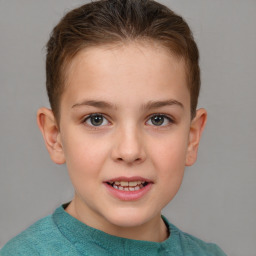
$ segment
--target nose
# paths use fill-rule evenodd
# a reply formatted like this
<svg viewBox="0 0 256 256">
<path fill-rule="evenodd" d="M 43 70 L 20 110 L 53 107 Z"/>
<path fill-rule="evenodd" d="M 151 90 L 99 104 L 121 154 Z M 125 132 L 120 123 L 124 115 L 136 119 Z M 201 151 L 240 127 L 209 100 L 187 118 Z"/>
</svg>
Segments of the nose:
<svg viewBox="0 0 256 256">
<path fill-rule="evenodd" d="M 143 143 L 143 137 L 139 131 L 140 130 L 135 128 L 137 127 L 124 127 L 119 129 L 115 137 L 115 140 L 114 145 L 112 151 L 112 159 L 116 162 L 124 163 L 129 164 L 137 164 L 141 163 L 145 161 L 146 157 L 145 149 Z"/>
</svg>

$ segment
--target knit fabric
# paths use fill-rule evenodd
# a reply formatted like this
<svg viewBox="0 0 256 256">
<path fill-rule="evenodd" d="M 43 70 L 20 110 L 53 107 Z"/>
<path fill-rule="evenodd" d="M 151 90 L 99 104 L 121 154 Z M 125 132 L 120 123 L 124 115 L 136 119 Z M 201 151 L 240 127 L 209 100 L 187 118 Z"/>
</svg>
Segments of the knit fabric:
<svg viewBox="0 0 256 256">
<path fill-rule="evenodd" d="M 110 235 L 101 231 L 88 226 L 78 220 L 67 213 L 61 205 L 53 214 L 38 221 L 6 244 L 0 252 L 0 256 L 34 256 L 38 255 L 43 256 L 116 256 L 152 256 L 150 255 L 171 256 L 225 256 L 224 252 L 215 244 L 206 243 L 188 234 L 184 233 L 166 220 L 165 216 L 163 219 L 168 227 L 170 234 L 169 238 L 163 242 L 154 242 L 134 240 L 122 238 Z"/>
</svg>

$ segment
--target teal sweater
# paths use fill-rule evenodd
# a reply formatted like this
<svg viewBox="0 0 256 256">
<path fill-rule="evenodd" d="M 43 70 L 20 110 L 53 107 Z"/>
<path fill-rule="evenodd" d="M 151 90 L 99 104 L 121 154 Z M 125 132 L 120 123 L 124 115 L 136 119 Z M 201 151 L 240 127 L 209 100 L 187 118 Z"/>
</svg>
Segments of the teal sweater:
<svg viewBox="0 0 256 256">
<path fill-rule="evenodd" d="M 147 255 L 145 256 L 157 255 L 168 256 L 166 255 L 181 256 L 223 256 L 225 255 L 220 248 L 213 244 L 206 243 L 192 236 L 182 232 L 163 217 L 163 219 L 168 227 L 171 234 L 167 240 L 159 243 L 146 241 L 132 240 L 113 236 L 96 229 L 90 227 L 86 225 L 74 218 L 66 212 L 63 207 L 59 207 L 53 214 L 40 220 L 23 232 L 8 242 L 0 252 L 0 256 L 34 256 L 38 255 L 47 256 L 79 256 L 83 255 L 94 256 L 138 256 Z"/>
</svg>

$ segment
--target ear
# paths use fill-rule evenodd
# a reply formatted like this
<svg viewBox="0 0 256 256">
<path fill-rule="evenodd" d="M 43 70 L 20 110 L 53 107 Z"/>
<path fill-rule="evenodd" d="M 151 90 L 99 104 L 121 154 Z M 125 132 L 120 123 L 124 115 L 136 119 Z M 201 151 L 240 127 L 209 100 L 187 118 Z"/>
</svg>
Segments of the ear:
<svg viewBox="0 0 256 256">
<path fill-rule="evenodd" d="M 207 113 L 205 109 L 199 109 L 198 111 L 197 109 L 196 115 L 192 121 L 191 122 L 189 134 L 189 139 L 187 152 L 186 159 L 186 166 L 190 166 L 194 164 L 196 162 L 199 143 L 202 133 L 206 124 L 207 117 Z"/>
<path fill-rule="evenodd" d="M 62 145 L 61 140 L 60 132 L 52 110 L 45 108 L 40 108 L 37 113 L 37 123 L 39 127 L 39 128 L 42 133 L 45 143 L 47 149 L 53 162 L 57 164 L 61 164 L 65 163 L 65 158 Z"/>
</svg>

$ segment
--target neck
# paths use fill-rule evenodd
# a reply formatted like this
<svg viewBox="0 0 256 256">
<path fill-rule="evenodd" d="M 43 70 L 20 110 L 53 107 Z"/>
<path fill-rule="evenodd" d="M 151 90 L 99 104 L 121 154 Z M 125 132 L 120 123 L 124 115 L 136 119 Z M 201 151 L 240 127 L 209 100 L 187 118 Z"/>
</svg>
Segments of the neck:
<svg viewBox="0 0 256 256">
<path fill-rule="evenodd" d="M 166 226 L 160 215 L 156 217 L 153 221 L 147 222 L 139 226 L 131 227 L 126 227 L 112 226 L 111 229 L 105 230 L 101 230 L 112 235 L 129 239 L 156 242 L 161 242 L 167 239 L 168 237 L 168 231 Z M 111 230 L 111 232 L 108 231 Z"/>
<path fill-rule="evenodd" d="M 161 219 L 161 214 L 159 214 L 149 221 L 138 226 L 126 227 L 118 226 L 108 222 L 103 218 L 94 216 L 94 219 L 89 218 L 90 215 L 83 216 L 83 214 L 80 214 L 81 212 L 73 201 L 72 201 L 65 210 L 69 214 L 85 224 L 89 226 L 100 230 L 111 235 L 129 239 L 156 242 L 161 242 L 167 239 L 169 235 L 169 232 L 162 218 Z M 95 222 L 95 217 L 97 218 Z"/>
</svg>

